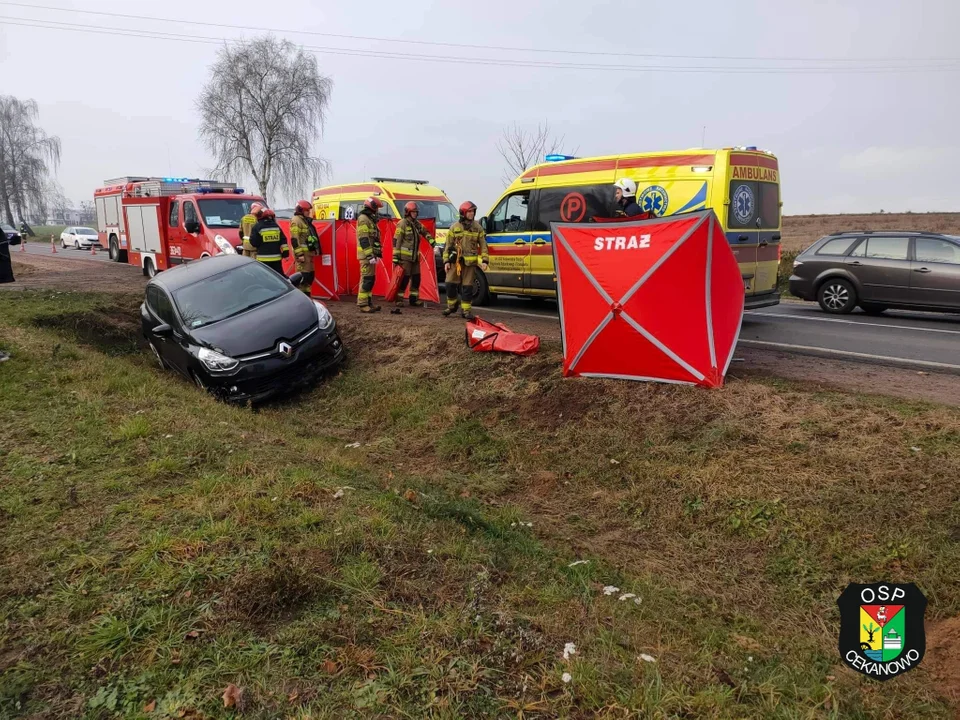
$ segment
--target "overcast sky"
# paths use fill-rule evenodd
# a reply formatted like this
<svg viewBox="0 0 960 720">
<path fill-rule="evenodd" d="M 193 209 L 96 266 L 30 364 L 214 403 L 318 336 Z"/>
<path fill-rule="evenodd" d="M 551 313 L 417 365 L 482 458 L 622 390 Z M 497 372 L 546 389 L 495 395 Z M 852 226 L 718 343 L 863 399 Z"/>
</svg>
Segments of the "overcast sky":
<svg viewBox="0 0 960 720">
<path fill-rule="evenodd" d="M 704 125 L 707 148 L 754 144 L 780 157 L 784 213 L 960 210 L 955 169 L 960 159 L 957 135 L 960 5 L 956 0 L 810 0 L 789 4 L 775 0 L 688 0 L 684 3 L 488 0 L 484 2 L 251 0 L 142 2 L 138 0 L 35 0 L 22 8 L 0 1 L 0 93 L 38 100 L 43 128 L 63 139 L 63 158 L 57 177 L 74 204 L 89 199 L 104 178 L 130 174 L 196 176 L 212 163 L 197 139 L 195 103 L 217 51 L 217 44 L 82 32 L 75 25 L 132 29 L 216 38 L 252 37 L 256 32 L 223 28 L 221 24 L 286 29 L 284 37 L 303 45 L 441 56 L 660 67 L 654 71 L 520 67 L 348 56 L 318 51 L 319 66 L 335 82 L 329 118 L 319 152 L 333 163 L 331 182 L 352 182 L 378 175 L 424 178 L 443 188 L 455 203 L 472 198 L 485 212 L 504 188 L 496 143 L 505 124 L 535 125 L 545 119 L 582 156 L 700 147 Z M 351 40 L 341 35 L 612 54 L 608 55 L 551 54 Z M 43 10 L 42 6 L 189 20 L 196 25 Z M 765 73 L 667 72 L 680 66 L 765 69 Z M 68 29 L 13 26 L 10 18 L 29 18 L 68 24 Z M 817 73 L 771 71 L 783 67 L 828 69 Z M 881 65 L 914 70 L 910 72 L 865 72 Z M 722 61 L 719 56 L 782 59 Z"/>
</svg>

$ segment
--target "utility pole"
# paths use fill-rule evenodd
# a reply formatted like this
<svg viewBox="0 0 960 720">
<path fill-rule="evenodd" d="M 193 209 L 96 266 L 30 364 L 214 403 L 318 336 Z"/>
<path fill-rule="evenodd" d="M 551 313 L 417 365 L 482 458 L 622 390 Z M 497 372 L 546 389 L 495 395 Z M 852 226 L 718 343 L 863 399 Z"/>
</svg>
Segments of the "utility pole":
<svg viewBox="0 0 960 720">
<path fill-rule="evenodd" d="M 702 131 L 701 147 L 705 147 L 705 138 L 706 126 L 703 126 Z"/>
</svg>

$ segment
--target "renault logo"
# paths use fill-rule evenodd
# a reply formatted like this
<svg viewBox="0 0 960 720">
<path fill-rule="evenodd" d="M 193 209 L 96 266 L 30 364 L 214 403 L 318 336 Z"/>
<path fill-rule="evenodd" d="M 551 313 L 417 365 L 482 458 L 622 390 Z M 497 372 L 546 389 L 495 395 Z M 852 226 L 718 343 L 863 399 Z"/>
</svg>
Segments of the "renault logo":
<svg viewBox="0 0 960 720">
<path fill-rule="evenodd" d="M 293 352 L 293 347 L 287 343 L 281 342 L 278 346 L 278 351 L 284 358 L 288 358 L 292 356 Z"/>
</svg>

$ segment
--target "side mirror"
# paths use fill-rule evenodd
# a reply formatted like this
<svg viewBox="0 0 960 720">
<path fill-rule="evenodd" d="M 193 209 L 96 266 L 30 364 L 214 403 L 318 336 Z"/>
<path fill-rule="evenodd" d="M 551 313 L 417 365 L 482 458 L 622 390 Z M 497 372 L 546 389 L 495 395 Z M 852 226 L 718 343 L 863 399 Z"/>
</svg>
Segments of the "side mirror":
<svg viewBox="0 0 960 720">
<path fill-rule="evenodd" d="M 172 327 L 168 324 L 164 323 L 153 328 L 152 331 L 153 334 L 158 337 L 169 337 L 172 333 Z"/>
<path fill-rule="evenodd" d="M 185 221 L 184 227 L 187 233 L 195 234 L 200 232 L 200 226 L 199 221 L 195 220 Z"/>
<path fill-rule="evenodd" d="M 486 216 L 485 216 L 480 219 L 480 224 L 486 234 L 487 230 L 488 232 L 488 228 L 487 225 L 488 225 Z"/>
<path fill-rule="evenodd" d="M 303 278 L 303 273 L 297 272 L 293 274 L 287 279 L 296 287 L 298 287 L 301 285 Z"/>
</svg>

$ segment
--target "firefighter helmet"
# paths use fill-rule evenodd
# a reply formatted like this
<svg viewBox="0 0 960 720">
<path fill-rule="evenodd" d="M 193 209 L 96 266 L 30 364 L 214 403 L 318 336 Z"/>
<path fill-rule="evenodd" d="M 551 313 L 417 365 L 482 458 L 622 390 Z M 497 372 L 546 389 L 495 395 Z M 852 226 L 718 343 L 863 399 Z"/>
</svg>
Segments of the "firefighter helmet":
<svg viewBox="0 0 960 720">
<path fill-rule="evenodd" d="M 269 208 L 264 208 L 262 211 L 261 216 L 260 214 L 261 219 L 274 219 L 276 216 L 275 212 Z"/>
<path fill-rule="evenodd" d="M 309 215 L 312 210 L 312 206 L 310 202 L 305 200 L 301 200 L 296 204 L 295 213 L 299 211 L 300 214 Z"/>
<path fill-rule="evenodd" d="M 258 202 L 254 202 L 250 207 L 250 213 L 258 218 L 264 210 L 264 205 Z"/>
<path fill-rule="evenodd" d="M 416 202 L 411 201 L 406 203 L 404 210 L 405 215 L 408 215 L 413 212 L 419 212 L 418 206 Z"/>
<path fill-rule="evenodd" d="M 473 202 L 469 201 L 466 201 L 460 205 L 459 210 L 461 217 L 465 217 L 468 212 L 477 210 L 477 206 Z"/>
<path fill-rule="evenodd" d="M 634 181 L 627 178 L 621 178 L 614 183 L 615 187 L 620 189 L 623 197 L 628 198 L 632 198 L 636 196 L 637 188 L 636 184 Z"/>
<path fill-rule="evenodd" d="M 376 212 L 377 211 L 384 206 L 382 201 L 375 197 L 371 196 L 364 203 L 365 208 Z"/>
</svg>

